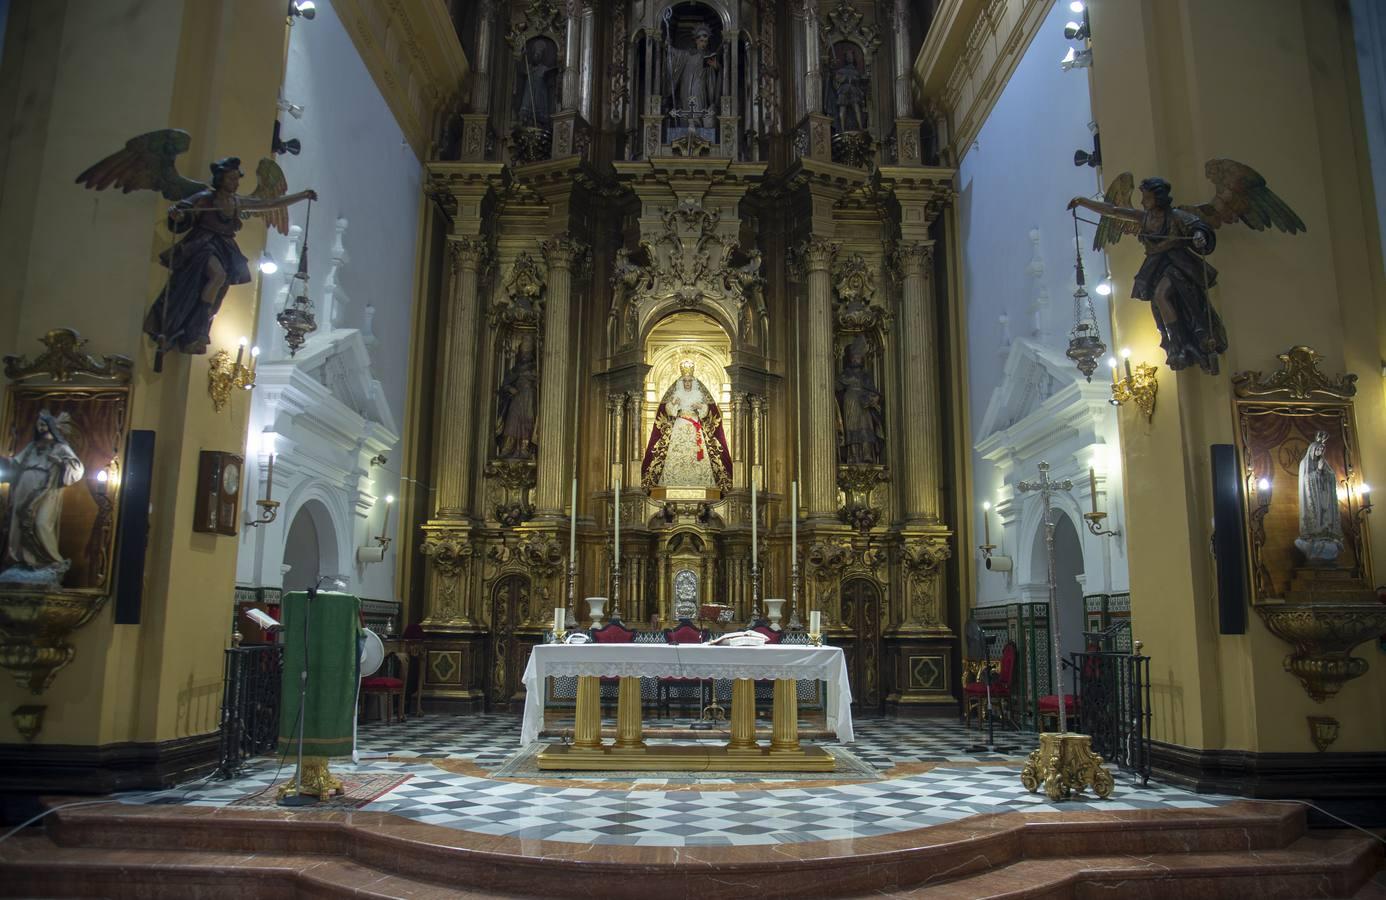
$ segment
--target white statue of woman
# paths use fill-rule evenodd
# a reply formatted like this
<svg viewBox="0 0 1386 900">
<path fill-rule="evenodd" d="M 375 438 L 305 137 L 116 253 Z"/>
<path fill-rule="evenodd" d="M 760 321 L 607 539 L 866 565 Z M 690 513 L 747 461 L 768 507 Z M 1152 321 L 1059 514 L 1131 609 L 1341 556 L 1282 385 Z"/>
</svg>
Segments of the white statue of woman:
<svg viewBox="0 0 1386 900">
<path fill-rule="evenodd" d="M 708 389 L 695 375 L 693 362 L 685 359 L 680 365 L 679 377 L 666 392 L 657 411 L 642 467 L 642 487 L 660 486 L 714 487 L 727 491 L 731 485 L 731 460 L 728 454 L 720 410 Z"/>
<path fill-rule="evenodd" d="M 40 584 L 59 586 L 71 563 L 60 555 L 59 542 L 63 490 L 83 477 L 85 468 L 62 432 L 69 422 L 66 412 L 55 417 L 46 409 L 38 414 L 32 441 L 13 458 L 0 457 L 0 480 L 10 483 L 10 515 L 7 554 L 11 566 L 0 574 L 0 583 Z"/>
<path fill-rule="evenodd" d="M 1299 508 L 1299 535 L 1295 542 L 1310 564 L 1326 565 L 1337 559 L 1343 548 L 1343 532 L 1337 492 L 1337 475 L 1326 457 L 1326 445 L 1330 435 L 1320 430 L 1300 461 L 1298 473 Z"/>
</svg>

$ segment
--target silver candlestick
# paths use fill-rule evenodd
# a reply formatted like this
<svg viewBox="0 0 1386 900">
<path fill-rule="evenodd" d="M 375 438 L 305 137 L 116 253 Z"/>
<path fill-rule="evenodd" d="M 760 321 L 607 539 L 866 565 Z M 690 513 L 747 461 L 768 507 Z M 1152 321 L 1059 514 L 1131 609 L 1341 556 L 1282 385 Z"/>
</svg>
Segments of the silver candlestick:
<svg viewBox="0 0 1386 900">
<path fill-rule="evenodd" d="M 1057 590 L 1054 553 L 1054 536 L 1056 524 L 1053 518 L 1050 497 L 1061 491 L 1067 492 L 1073 488 L 1071 480 L 1055 481 L 1050 480 L 1048 474 L 1050 468 L 1047 462 L 1041 461 L 1037 465 L 1040 475 L 1038 482 L 1017 482 L 1016 489 L 1022 492 L 1037 492 L 1042 498 L 1048 569 L 1048 615 L 1053 644 L 1053 688 L 1060 700 L 1058 705 L 1059 733 L 1067 733 L 1066 713 L 1062 683 L 1060 631 L 1057 613 Z"/>
</svg>

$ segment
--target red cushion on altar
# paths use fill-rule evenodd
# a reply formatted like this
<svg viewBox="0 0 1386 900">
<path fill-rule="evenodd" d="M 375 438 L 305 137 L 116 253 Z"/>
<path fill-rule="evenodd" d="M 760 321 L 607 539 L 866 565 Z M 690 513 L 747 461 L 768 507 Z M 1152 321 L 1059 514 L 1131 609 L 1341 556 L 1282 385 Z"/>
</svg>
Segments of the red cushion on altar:
<svg viewBox="0 0 1386 900">
<path fill-rule="evenodd" d="M 983 696 L 987 695 L 987 689 L 985 684 L 980 682 L 972 682 L 965 685 L 963 689 L 965 694 Z M 1009 691 L 1008 686 L 997 682 L 992 684 L 990 692 L 992 696 L 1007 696 Z"/>
<path fill-rule="evenodd" d="M 1047 695 L 1040 698 L 1038 702 L 1038 708 L 1040 712 L 1052 712 L 1057 713 L 1059 706 L 1059 701 L 1057 695 Z M 1076 708 L 1076 702 L 1073 694 L 1064 694 L 1064 700 L 1066 711 L 1070 711 Z"/>
<path fill-rule="evenodd" d="M 404 688 L 404 683 L 401 679 L 387 676 L 376 676 L 361 679 L 361 689 L 367 691 L 378 691 L 401 690 Z"/>
</svg>

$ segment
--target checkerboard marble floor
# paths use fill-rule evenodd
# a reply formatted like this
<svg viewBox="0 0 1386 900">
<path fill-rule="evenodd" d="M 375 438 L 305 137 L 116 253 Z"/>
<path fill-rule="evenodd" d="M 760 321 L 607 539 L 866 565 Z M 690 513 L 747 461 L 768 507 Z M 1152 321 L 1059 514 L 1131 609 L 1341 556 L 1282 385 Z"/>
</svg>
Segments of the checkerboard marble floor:
<svg viewBox="0 0 1386 900">
<path fill-rule="evenodd" d="M 875 782 L 801 788 L 775 786 L 773 777 L 732 790 L 658 790 L 659 778 L 641 778 L 629 791 L 531 784 L 445 772 L 424 758 L 468 759 L 487 769 L 518 750 L 518 718 L 496 716 L 428 717 L 401 725 L 362 729 L 360 747 L 390 754 L 392 759 L 333 764 L 337 772 L 388 772 L 411 777 L 364 808 L 436 825 L 493 835 L 572 842 L 656 846 L 757 845 L 864 837 L 935 825 L 982 813 L 1029 810 L 1208 808 L 1231 798 L 1194 794 L 1153 783 L 1146 787 L 1117 771 L 1117 789 L 1108 801 L 1092 799 L 1052 805 L 1042 794 L 1030 794 L 1019 784 L 1020 755 L 966 754 L 978 733 L 949 723 L 859 719 L 853 751 L 883 769 L 905 762 L 941 762 L 930 771 Z M 279 759 L 254 760 L 241 777 L 123 798 L 125 802 L 220 806 L 273 784 Z M 1034 742 L 1034 735 L 1008 735 L 1026 751 Z M 984 760 L 1001 764 L 962 766 Z M 290 759 L 280 777 L 293 771 Z"/>
</svg>

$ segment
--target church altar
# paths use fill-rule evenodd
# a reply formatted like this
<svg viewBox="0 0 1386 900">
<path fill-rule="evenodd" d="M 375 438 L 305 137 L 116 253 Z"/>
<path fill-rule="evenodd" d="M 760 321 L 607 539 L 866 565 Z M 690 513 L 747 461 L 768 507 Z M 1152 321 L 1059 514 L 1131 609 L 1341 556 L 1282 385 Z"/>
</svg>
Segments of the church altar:
<svg viewBox="0 0 1386 900">
<path fill-rule="evenodd" d="M 836 766 L 831 753 L 820 747 L 801 747 L 798 737 L 797 680 L 817 680 L 827 682 L 826 723 L 841 742 L 852 742 L 851 692 L 842 648 L 799 646 L 726 647 L 702 644 L 667 645 L 618 644 L 536 645 L 523 674 L 526 696 L 520 743 L 525 746 L 538 739 L 543 724 L 546 678 L 575 675 L 579 678 L 573 744 L 548 746 L 537 756 L 540 769 L 633 770 L 830 771 Z M 731 737 L 724 748 L 699 745 L 644 745 L 639 679 L 665 677 L 732 680 Z M 600 681 L 601 677 L 620 677 L 615 742 L 605 745 L 600 736 Z M 770 745 L 760 745 L 755 738 L 754 681 L 775 680 Z"/>
</svg>

